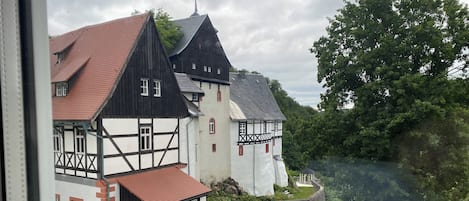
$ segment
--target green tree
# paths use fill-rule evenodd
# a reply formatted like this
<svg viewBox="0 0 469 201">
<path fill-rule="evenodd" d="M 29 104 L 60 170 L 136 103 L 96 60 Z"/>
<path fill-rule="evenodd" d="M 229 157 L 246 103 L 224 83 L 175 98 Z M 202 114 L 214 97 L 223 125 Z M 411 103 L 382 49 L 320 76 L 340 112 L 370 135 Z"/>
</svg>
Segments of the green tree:
<svg viewBox="0 0 469 201">
<path fill-rule="evenodd" d="M 156 24 L 158 32 L 160 36 L 162 42 L 165 49 L 168 53 L 172 50 L 173 50 L 177 42 L 183 37 L 183 33 L 180 31 L 180 27 L 171 21 L 171 17 L 170 16 L 167 12 L 160 8 L 155 12 L 155 9 L 151 9 L 146 11 L 146 12 L 150 12 L 152 14 Z M 133 15 L 140 14 L 140 11 L 136 10 L 135 10 L 130 14 Z"/>
<path fill-rule="evenodd" d="M 323 131 L 317 136 L 323 136 L 328 133 L 323 141 L 336 148 L 329 153 L 374 161 L 382 160 L 397 163 L 410 170 L 417 178 L 420 193 L 424 198 L 429 199 L 430 192 L 438 193 L 434 200 L 469 200 L 469 191 L 463 181 L 469 181 L 467 164 L 468 160 L 467 116 L 457 116 L 469 108 L 468 81 L 463 79 L 452 80 L 448 78 L 448 71 L 456 65 L 460 65 L 463 70 L 469 69 L 469 21 L 468 8 L 455 0 L 359 0 L 354 2 L 346 1 L 344 7 L 330 22 L 326 35 L 314 43 L 311 49 L 318 59 L 318 80 L 324 83 L 326 91 L 321 97 L 322 101 L 320 107 L 325 111 Z M 351 110 L 341 111 L 346 105 L 354 105 Z M 432 165 L 436 159 L 441 160 L 441 164 Z M 343 125 L 331 125 L 331 122 L 343 123 Z M 340 140 L 329 139 L 328 135 Z M 412 162 L 418 157 L 419 163 Z M 412 150 L 411 146 L 418 147 Z"/>
</svg>

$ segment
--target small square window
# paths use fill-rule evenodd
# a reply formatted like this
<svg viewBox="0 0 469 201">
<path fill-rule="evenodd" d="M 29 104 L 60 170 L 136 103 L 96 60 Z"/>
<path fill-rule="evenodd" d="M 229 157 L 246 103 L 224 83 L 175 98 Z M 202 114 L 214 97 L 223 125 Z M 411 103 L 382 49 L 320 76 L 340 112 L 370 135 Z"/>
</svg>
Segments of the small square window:
<svg viewBox="0 0 469 201">
<path fill-rule="evenodd" d="M 221 71 L 218 67 L 217 72 L 217 74 L 220 75 L 221 73 Z"/>
<path fill-rule="evenodd" d="M 161 97 L 161 84 L 159 80 L 154 80 L 154 88 L 155 94 L 154 92 L 154 97 Z"/>
<path fill-rule="evenodd" d="M 65 82 L 55 83 L 55 88 L 56 96 L 63 97 L 63 96 L 67 96 L 68 90 L 68 84 Z"/>
<path fill-rule="evenodd" d="M 146 78 L 141 78 L 141 95 L 144 96 L 148 96 L 149 92 L 148 94 L 148 79 Z"/>
<path fill-rule="evenodd" d="M 204 72 L 207 72 L 207 66 L 204 66 Z"/>
<path fill-rule="evenodd" d="M 199 95 L 196 93 L 192 93 L 192 102 L 198 102 L 199 100 Z"/>
<path fill-rule="evenodd" d="M 196 70 L 196 64 L 194 63 L 192 63 L 192 70 Z"/>
<path fill-rule="evenodd" d="M 216 152 L 216 144 L 212 144 L 212 152 Z"/>
</svg>

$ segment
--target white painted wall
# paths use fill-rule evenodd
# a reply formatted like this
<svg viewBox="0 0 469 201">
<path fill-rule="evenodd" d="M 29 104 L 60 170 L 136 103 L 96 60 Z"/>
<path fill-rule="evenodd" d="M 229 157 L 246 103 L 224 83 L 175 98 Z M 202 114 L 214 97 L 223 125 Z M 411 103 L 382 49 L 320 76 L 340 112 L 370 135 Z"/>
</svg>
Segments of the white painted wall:
<svg viewBox="0 0 469 201">
<path fill-rule="evenodd" d="M 165 150 L 167 148 L 177 148 L 180 142 L 179 135 L 172 135 L 178 125 L 178 119 L 172 118 L 144 118 L 140 119 L 134 118 L 122 118 L 118 119 L 110 118 L 105 118 L 103 121 L 103 126 L 108 132 L 110 136 L 116 136 L 113 140 L 123 153 L 138 152 L 139 150 L 139 124 L 146 124 L 152 125 L 152 133 L 158 133 L 153 136 L 153 150 Z M 126 157 L 131 165 L 135 170 L 152 168 L 153 166 L 174 164 L 179 162 L 179 150 L 175 149 L 175 150 L 166 151 L 166 155 L 163 151 L 156 152 L 152 155 L 151 153 L 142 154 L 140 157 L 140 165 L 139 163 L 139 155 L 128 155 Z M 127 163 L 124 158 L 119 156 L 120 157 L 104 158 L 104 174 L 107 175 L 131 171 L 132 170 Z M 103 138 L 103 155 L 120 154 L 109 138 Z M 136 134 L 135 136 L 123 137 L 118 136 L 127 134 Z"/>
<path fill-rule="evenodd" d="M 100 201 L 100 199 L 96 197 L 96 192 L 100 192 L 100 188 L 94 186 L 90 186 L 82 184 L 73 183 L 64 181 L 55 180 L 55 184 L 56 194 L 60 194 L 60 200 L 68 201 L 71 197 L 79 198 L 88 201 Z"/>
<path fill-rule="evenodd" d="M 224 85 L 220 85 L 221 97 L 222 97 L 221 102 L 217 102 L 217 97 L 218 85 L 213 83 L 209 86 L 210 84 L 206 82 L 202 82 L 202 87 L 200 88 L 204 91 L 205 95 L 200 102 L 200 109 L 204 115 L 199 117 L 199 126 L 200 146 L 197 146 L 200 151 L 199 159 L 200 171 L 200 178 L 204 183 L 209 184 L 215 181 L 220 181 L 230 176 L 231 169 L 230 150 L 230 130 L 229 107 L 230 95 L 229 86 Z M 210 118 L 214 118 L 216 122 L 216 134 L 209 134 L 209 122 Z M 216 144 L 216 152 L 212 152 L 212 144 Z M 199 81 L 193 81 L 197 86 L 201 86 Z"/>
<path fill-rule="evenodd" d="M 260 196 L 269 195 L 273 195 L 274 193 L 273 185 L 275 181 L 275 176 L 272 158 L 272 146 L 270 142 L 248 145 L 243 145 L 243 155 L 239 156 L 239 145 L 237 144 L 238 138 L 238 122 L 234 120 L 231 124 L 231 177 L 237 181 L 243 189 L 243 190 L 252 195 Z M 269 144 L 269 152 L 266 154 L 266 144 Z"/>
<path fill-rule="evenodd" d="M 199 155 L 197 147 L 199 143 L 199 122 L 198 117 L 188 117 L 180 120 L 180 126 L 180 157 L 181 163 L 186 163 L 188 166 L 182 169 L 184 172 L 197 180 L 200 180 L 199 166 L 198 159 Z"/>
</svg>

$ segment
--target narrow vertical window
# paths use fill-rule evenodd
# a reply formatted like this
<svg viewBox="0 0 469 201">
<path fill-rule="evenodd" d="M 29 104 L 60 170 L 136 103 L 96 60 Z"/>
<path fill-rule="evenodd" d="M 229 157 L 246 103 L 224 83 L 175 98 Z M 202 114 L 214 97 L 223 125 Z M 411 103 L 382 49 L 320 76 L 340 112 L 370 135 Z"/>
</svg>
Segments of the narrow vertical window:
<svg viewBox="0 0 469 201">
<path fill-rule="evenodd" d="M 268 133 L 267 130 L 267 121 L 264 121 L 263 123 L 264 133 Z"/>
<path fill-rule="evenodd" d="M 246 133 L 246 122 L 239 122 L 239 134 L 241 135 L 245 135 Z"/>
<path fill-rule="evenodd" d="M 209 134 L 215 134 L 215 119 L 211 118 L 209 121 Z"/>
<path fill-rule="evenodd" d="M 144 78 L 141 78 L 141 95 L 144 96 L 148 96 L 149 92 L 148 94 L 148 79 Z"/>
<path fill-rule="evenodd" d="M 196 70 L 196 64 L 194 63 L 192 63 L 192 70 Z"/>
<path fill-rule="evenodd" d="M 154 97 L 161 97 L 161 85 L 160 80 L 154 80 Z"/>
<path fill-rule="evenodd" d="M 221 71 L 218 67 L 217 72 L 217 74 L 220 75 L 221 73 Z"/>
<path fill-rule="evenodd" d="M 151 126 L 142 126 L 141 125 L 139 134 L 140 136 L 140 150 L 143 151 L 150 150 L 151 148 Z"/>
<path fill-rule="evenodd" d="M 58 82 L 60 83 L 55 83 L 55 88 L 56 96 L 62 96 L 60 97 L 67 96 L 68 90 L 68 84 L 65 82 Z"/>
<path fill-rule="evenodd" d="M 243 145 L 239 145 L 238 148 L 238 152 L 239 156 L 243 156 L 244 152 L 243 147 Z"/>
<path fill-rule="evenodd" d="M 207 71 L 210 72 L 212 72 L 212 68 L 210 67 L 208 67 Z"/>
<path fill-rule="evenodd" d="M 217 98 L 217 102 L 221 102 L 222 99 L 221 95 L 220 84 L 218 84 Z"/>
<path fill-rule="evenodd" d="M 216 144 L 212 144 L 212 152 L 216 152 Z"/>
<path fill-rule="evenodd" d="M 176 64 L 172 64 L 174 70 L 175 68 L 176 70 Z"/>
<path fill-rule="evenodd" d="M 62 142 L 60 134 L 58 130 L 57 129 L 59 128 L 54 128 L 53 134 L 54 152 L 61 152 L 61 142 Z"/>
<path fill-rule="evenodd" d="M 269 143 L 265 144 L 265 152 L 268 153 L 269 153 L 269 144 L 267 144 Z"/>
<path fill-rule="evenodd" d="M 204 66 L 204 72 L 207 72 L 207 66 Z"/>
<path fill-rule="evenodd" d="M 85 150 L 85 143 L 84 139 L 85 135 L 85 131 L 84 130 L 77 127 L 74 128 L 75 138 L 75 152 L 78 154 L 84 154 Z"/>
</svg>

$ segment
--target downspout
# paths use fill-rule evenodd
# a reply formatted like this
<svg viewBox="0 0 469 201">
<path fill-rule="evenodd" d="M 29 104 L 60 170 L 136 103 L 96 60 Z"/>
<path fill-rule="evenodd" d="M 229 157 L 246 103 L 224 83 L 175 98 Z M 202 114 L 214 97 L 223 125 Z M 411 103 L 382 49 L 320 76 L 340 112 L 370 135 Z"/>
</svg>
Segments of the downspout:
<svg viewBox="0 0 469 201">
<path fill-rule="evenodd" d="M 255 153 L 256 144 L 254 144 L 253 147 L 253 192 L 256 197 L 255 184 L 255 174 L 256 176 L 255 172 L 256 152 Z"/>
<path fill-rule="evenodd" d="M 189 149 L 190 145 L 189 136 L 189 125 L 193 120 L 192 116 L 190 119 L 191 120 L 187 122 L 185 128 L 186 126 L 186 130 L 187 146 L 187 163 L 188 171 L 188 175 L 191 176 L 190 167 L 190 158 L 189 153 L 190 153 Z"/>
</svg>

